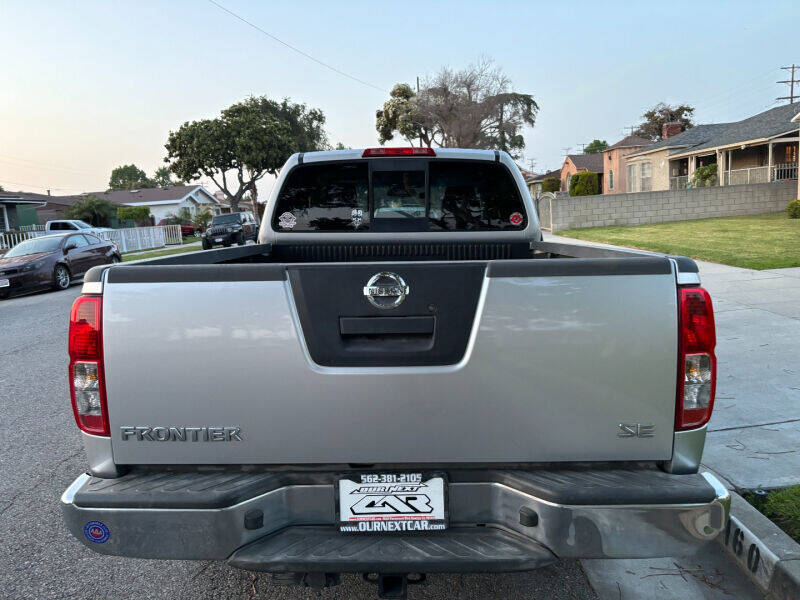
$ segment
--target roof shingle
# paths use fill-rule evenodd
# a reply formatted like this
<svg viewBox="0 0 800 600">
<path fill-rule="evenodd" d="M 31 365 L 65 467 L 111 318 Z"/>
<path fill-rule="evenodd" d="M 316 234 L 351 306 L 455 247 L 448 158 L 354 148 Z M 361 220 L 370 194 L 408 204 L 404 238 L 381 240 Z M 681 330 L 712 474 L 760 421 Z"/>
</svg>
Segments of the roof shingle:
<svg viewBox="0 0 800 600">
<path fill-rule="evenodd" d="M 583 169 L 599 173 L 602 173 L 604 169 L 603 157 L 603 153 L 593 153 L 591 154 L 581 154 L 569 155 L 567 156 L 578 169 Z"/>
</svg>

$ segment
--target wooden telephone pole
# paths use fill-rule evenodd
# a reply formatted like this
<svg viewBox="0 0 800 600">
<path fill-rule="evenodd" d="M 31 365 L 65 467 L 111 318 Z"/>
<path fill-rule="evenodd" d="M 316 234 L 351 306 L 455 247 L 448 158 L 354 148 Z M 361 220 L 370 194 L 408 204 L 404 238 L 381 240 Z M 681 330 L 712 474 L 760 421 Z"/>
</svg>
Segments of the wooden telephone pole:
<svg viewBox="0 0 800 600">
<path fill-rule="evenodd" d="M 784 80 L 776 82 L 778 83 L 783 83 L 789 85 L 790 89 L 789 96 L 780 97 L 776 98 L 777 101 L 784 100 L 788 100 L 790 104 L 795 102 L 795 97 L 800 98 L 800 79 L 796 79 L 795 75 L 796 71 L 800 78 L 800 65 L 791 64 L 793 65 L 780 68 L 791 72 L 791 76 L 790 80 Z M 795 94 L 795 85 L 798 84 L 798 94 Z"/>
</svg>

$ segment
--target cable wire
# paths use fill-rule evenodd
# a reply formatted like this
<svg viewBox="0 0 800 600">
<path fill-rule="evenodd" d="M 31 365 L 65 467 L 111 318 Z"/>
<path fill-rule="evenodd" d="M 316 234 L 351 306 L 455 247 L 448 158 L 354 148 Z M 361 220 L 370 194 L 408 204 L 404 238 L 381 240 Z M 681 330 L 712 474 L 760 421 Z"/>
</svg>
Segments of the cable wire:
<svg viewBox="0 0 800 600">
<path fill-rule="evenodd" d="M 336 73 L 366 86 L 382 92 L 386 92 L 386 90 L 347 73 L 322 61 L 284 41 L 249 21 L 243 17 L 220 4 L 214 0 L 207 0 L 212 4 L 230 15 L 286 47 L 312 61 Z"/>
</svg>

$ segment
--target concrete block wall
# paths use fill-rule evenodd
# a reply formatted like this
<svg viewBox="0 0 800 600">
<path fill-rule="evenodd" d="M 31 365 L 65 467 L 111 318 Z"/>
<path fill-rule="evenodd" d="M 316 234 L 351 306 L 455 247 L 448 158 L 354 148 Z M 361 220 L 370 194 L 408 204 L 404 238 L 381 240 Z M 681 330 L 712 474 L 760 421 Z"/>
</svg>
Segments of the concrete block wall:
<svg viewBox="0 0 800 600">
<path fill-rule="evenodd" d="M 635 225 L 705 218 L 777 212 L 785 210 L 787 202 L 798 195 L 797 181 L 792 180 L 771 183 L 624 194 L 611 194 L 579 197 L 559 196 L 552 200 L 552 232 L 567 229 L 619 225 Z"/>
</svg>

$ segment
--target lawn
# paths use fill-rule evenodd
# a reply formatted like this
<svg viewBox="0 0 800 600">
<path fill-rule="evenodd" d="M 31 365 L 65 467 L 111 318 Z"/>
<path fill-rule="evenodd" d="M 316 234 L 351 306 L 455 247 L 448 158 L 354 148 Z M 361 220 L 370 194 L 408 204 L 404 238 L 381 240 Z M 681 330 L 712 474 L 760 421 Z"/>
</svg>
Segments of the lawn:
<svg viewBox="0 0 800 600">
<path fill-rule="evenodd" d="M 195 251 L 201 250 L 201 248 L 197 246 L 193 246 L 189 247 L 185 247 L 153 251 L 154 252 L 140 253 L 123 255 L 123 262 L 148 259 Z"/>
<path fill-rule="evenodd" d="M 774 522 L 794 540 L 800 542 L 800 484 L 786 489 L 772 491 L 765 493 L 745 493 L 744 498 Z"/>
<path fill-rule="evenodd" d="M 557 231 L 558 235 L 664 253 L 682 255 L 702 260 L 758 270 L 800 266 L 800 219 L 789 219 L 785 213 L 770 213 L 758 215 L 717 218 L 634 226 L 615 226 Z"/>
</svg>

